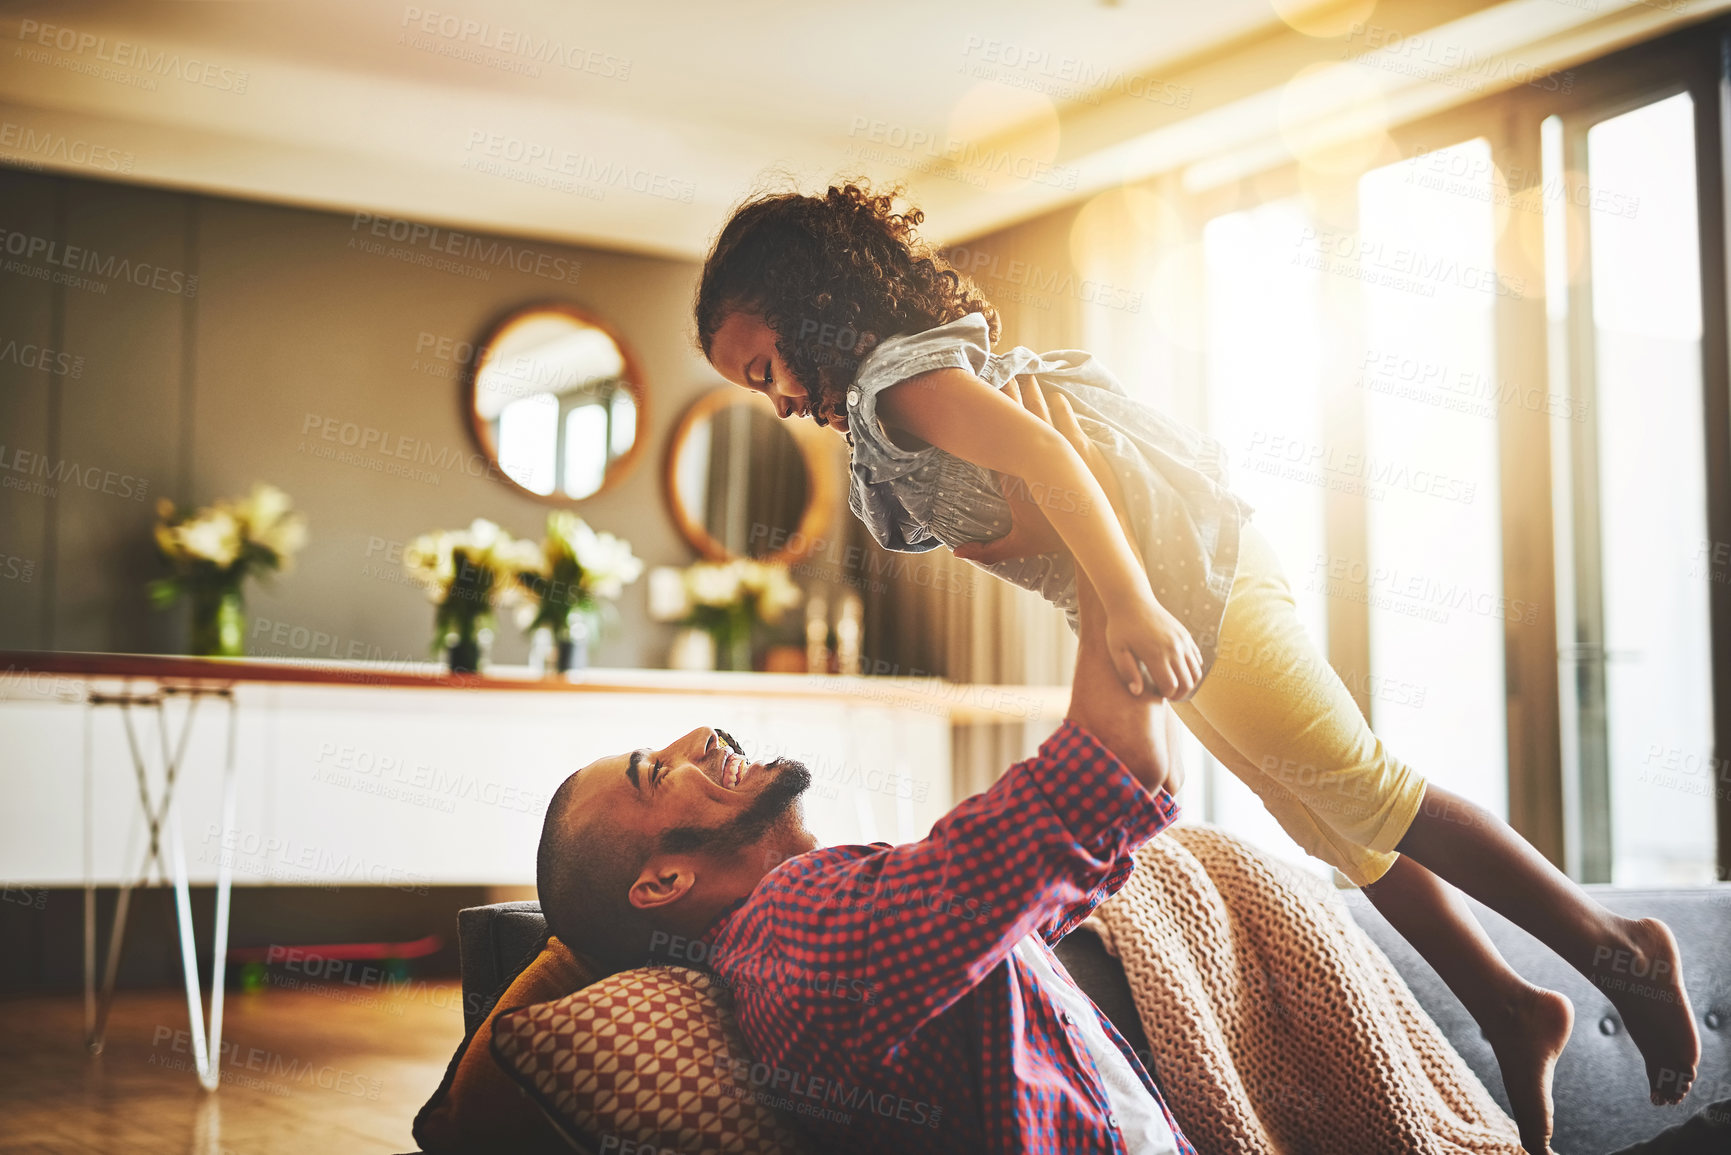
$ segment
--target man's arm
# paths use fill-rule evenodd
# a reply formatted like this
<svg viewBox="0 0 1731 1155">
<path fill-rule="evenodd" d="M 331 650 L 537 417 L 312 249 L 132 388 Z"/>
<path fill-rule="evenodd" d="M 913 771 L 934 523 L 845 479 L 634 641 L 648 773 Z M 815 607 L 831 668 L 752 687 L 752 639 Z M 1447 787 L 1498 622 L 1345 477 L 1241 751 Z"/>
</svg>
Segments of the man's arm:
<svg viewBox="0 0 1731 1155">
<path fill-rule="evenodd" d="M 857 1052 L 868 1062 L 882 1061 L 914 1031 L 968 993 L 1027 935 L 1037 933 L 1054 942 L 1120 887 L 1133 869 L 1133 850 L 1175 820 L 1177 807 L 1158 785 L 1164 778 L 1164 745 L 1150 727 L 1157 705 L 1133 699 L 1118 681 L 1105 654 L 1098 606 L 1083 609 L 1084 632 L 1070 719 L 1029 759 L 1012 767 L 992 788 L 959 804 L 917 842 L 866 853 L 840 848 L 796 858 L 771 875 L 777 893 L 771 917 L 782 981 L 815 989 L 862 988 L 867 993 L 846 1015 Z M 1101 743 L 1095 725 L 1119 743 L 1116 752 Z"/>
<path fill-rule="evenodd" d="M 1150 792 L 1166 788 L 1169 773 L 1168 724 L 1169 708 L 1165 701 L 1130 694 L 1116 675 L 1108 655 L 1104 633 L 1106 613 L 1095 590 L 1085 573 L 1077 568 L 1079 650 L 1067 720 L 1089 731 L 1126 766 L 1134 777 Z"/>
</svg>

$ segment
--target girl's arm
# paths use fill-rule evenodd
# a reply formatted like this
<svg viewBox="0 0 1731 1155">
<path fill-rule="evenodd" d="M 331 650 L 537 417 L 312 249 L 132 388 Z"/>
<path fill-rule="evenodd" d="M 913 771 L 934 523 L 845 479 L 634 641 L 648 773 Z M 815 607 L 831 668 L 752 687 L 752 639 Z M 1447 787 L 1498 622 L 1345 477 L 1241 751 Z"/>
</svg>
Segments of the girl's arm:
<svg viewBox="0 0 1731 1155">
<path fill-rule="evenodd" d="M 1048 422 L 962 368 L 945 368 L 918 375 L 885 390 L 879 397 L 879 413 L 888 424 L 974 464 L 1020 481 L 1028 498 L 1038 505 L 1095 587 L 1108 611 L 1113 661 L 1132 692 L 1141 692 L 1141 677 L 1134 664 L 1140 658 L 1164 696 L 1183 698 L 1193 691 L 1201 673 L 1201 655 L 1181 624 L 1155 600 L 1144 570 L 1097 479 L 1066 437 Z"/>
</svg>

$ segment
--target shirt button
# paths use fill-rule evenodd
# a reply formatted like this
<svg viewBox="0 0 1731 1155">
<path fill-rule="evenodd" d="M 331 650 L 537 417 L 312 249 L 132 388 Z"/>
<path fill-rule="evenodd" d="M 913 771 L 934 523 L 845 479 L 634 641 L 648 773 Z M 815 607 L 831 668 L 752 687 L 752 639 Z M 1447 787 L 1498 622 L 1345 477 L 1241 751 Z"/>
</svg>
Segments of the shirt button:
<svg viewBox="0 0 1731 1155">
<path fill-rule="evenodd" d="M 1066 1025 L 1072 1025 L 1074 1021 L 1074 1017 L 1068 1010 L 1060 1012 L 1060 1021 Z"/>
<path fill-rule="evenodd" d="M 1115 1114 L 1109 1113 L 1106 1117 L 1106 1122 L 1109 1128 L 1116 1129 L 1120 1126 Z"/>
<path fill-rule="evenodd" d="M 856 388 L 851 388 L 847 391 L 846 398 L 847 404 L 851 406 L 859 404 L 860 396 L 860 391 Z"/>
</svg>

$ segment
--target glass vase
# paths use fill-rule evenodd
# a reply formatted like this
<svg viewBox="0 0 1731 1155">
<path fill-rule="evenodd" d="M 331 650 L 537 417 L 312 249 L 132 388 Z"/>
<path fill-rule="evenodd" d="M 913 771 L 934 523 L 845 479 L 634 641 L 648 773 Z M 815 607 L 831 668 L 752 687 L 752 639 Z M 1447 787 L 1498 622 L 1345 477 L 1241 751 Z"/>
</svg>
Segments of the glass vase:
<svg viewBox="0 0 1731 1155">
<path fill-rule="evenodd" d="M 716 653 L 714 635 L 709 631 L 693 627 L 686 627 L 676 632 L 668 657 L 668 664 L 670 669 L 692 671 L 713 671 L 716 667 Z"/>
<path fill-rule="evenodd" d="M 740 612 L 731 612 L 711 629 L 714 640 L 717 668 L 722 670 L 739 671 L 749 671 L 753 669 L 752 618 Z"/>
<path fill-rule="evenodd" d="M 238 584 L 214 586 L 203 586 L 193 589 L 191 597 L 191 621 L 190 652 L 197 656 L 237 657 L 245 655 L 245 628 L 244 606 Z"/>
<path fill-rule="evenodd" d="M 492 638 L 492 631 L 471 620 L 457 623 L 445 637 L 446 655 L 449 672 L 453 674 L 476 674 L 481 672 L 486 662 Z"/>
<path fill-rule="evenodd" d="M 587 668 L 589 661 L 589 648 L 593 630 L 588 616 L 582 613 L 572 613 L 565 629 L 554 632 L 554 654 L 555 672 L 561 676 Z"/>
</svg>

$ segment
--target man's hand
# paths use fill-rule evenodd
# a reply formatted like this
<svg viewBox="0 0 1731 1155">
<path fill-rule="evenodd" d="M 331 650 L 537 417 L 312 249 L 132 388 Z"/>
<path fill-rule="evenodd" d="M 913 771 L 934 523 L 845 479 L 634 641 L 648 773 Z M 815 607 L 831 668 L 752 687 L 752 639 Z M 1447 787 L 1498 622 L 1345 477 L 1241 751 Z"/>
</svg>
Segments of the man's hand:
<svg viewBox="0 0 1731 1155">
<path fill-rule="evenodd" d="M 1002 561 L 1051 552 L 1068 552 L 1068 547 L 1039 506 L 1029 495 L 1028 488 L 1021 478 L 1010 475 L 1000 475 L 998 486 L 1010 509 L 1012 527 L 1004 536 L 987 542 L 964 544 L 953 549 L 953 557 L 983 566 L 990 566 Z"/>
<path fill-rule="evenodd" d="M 1169 709 L 1165 701 L 1132 695 L 1120 679 L 1114 667 L 1106 635 L 1106 613 L 1091 583 L 1078 571 L 1079 627 L 1079 649 L 1067 719 L 1087 730 L 1124 763 L 1134 777 L 1152 793 L 1167 785 L 1171 763 L 1168 742 L 1170 736 Z"/>
</svg>

